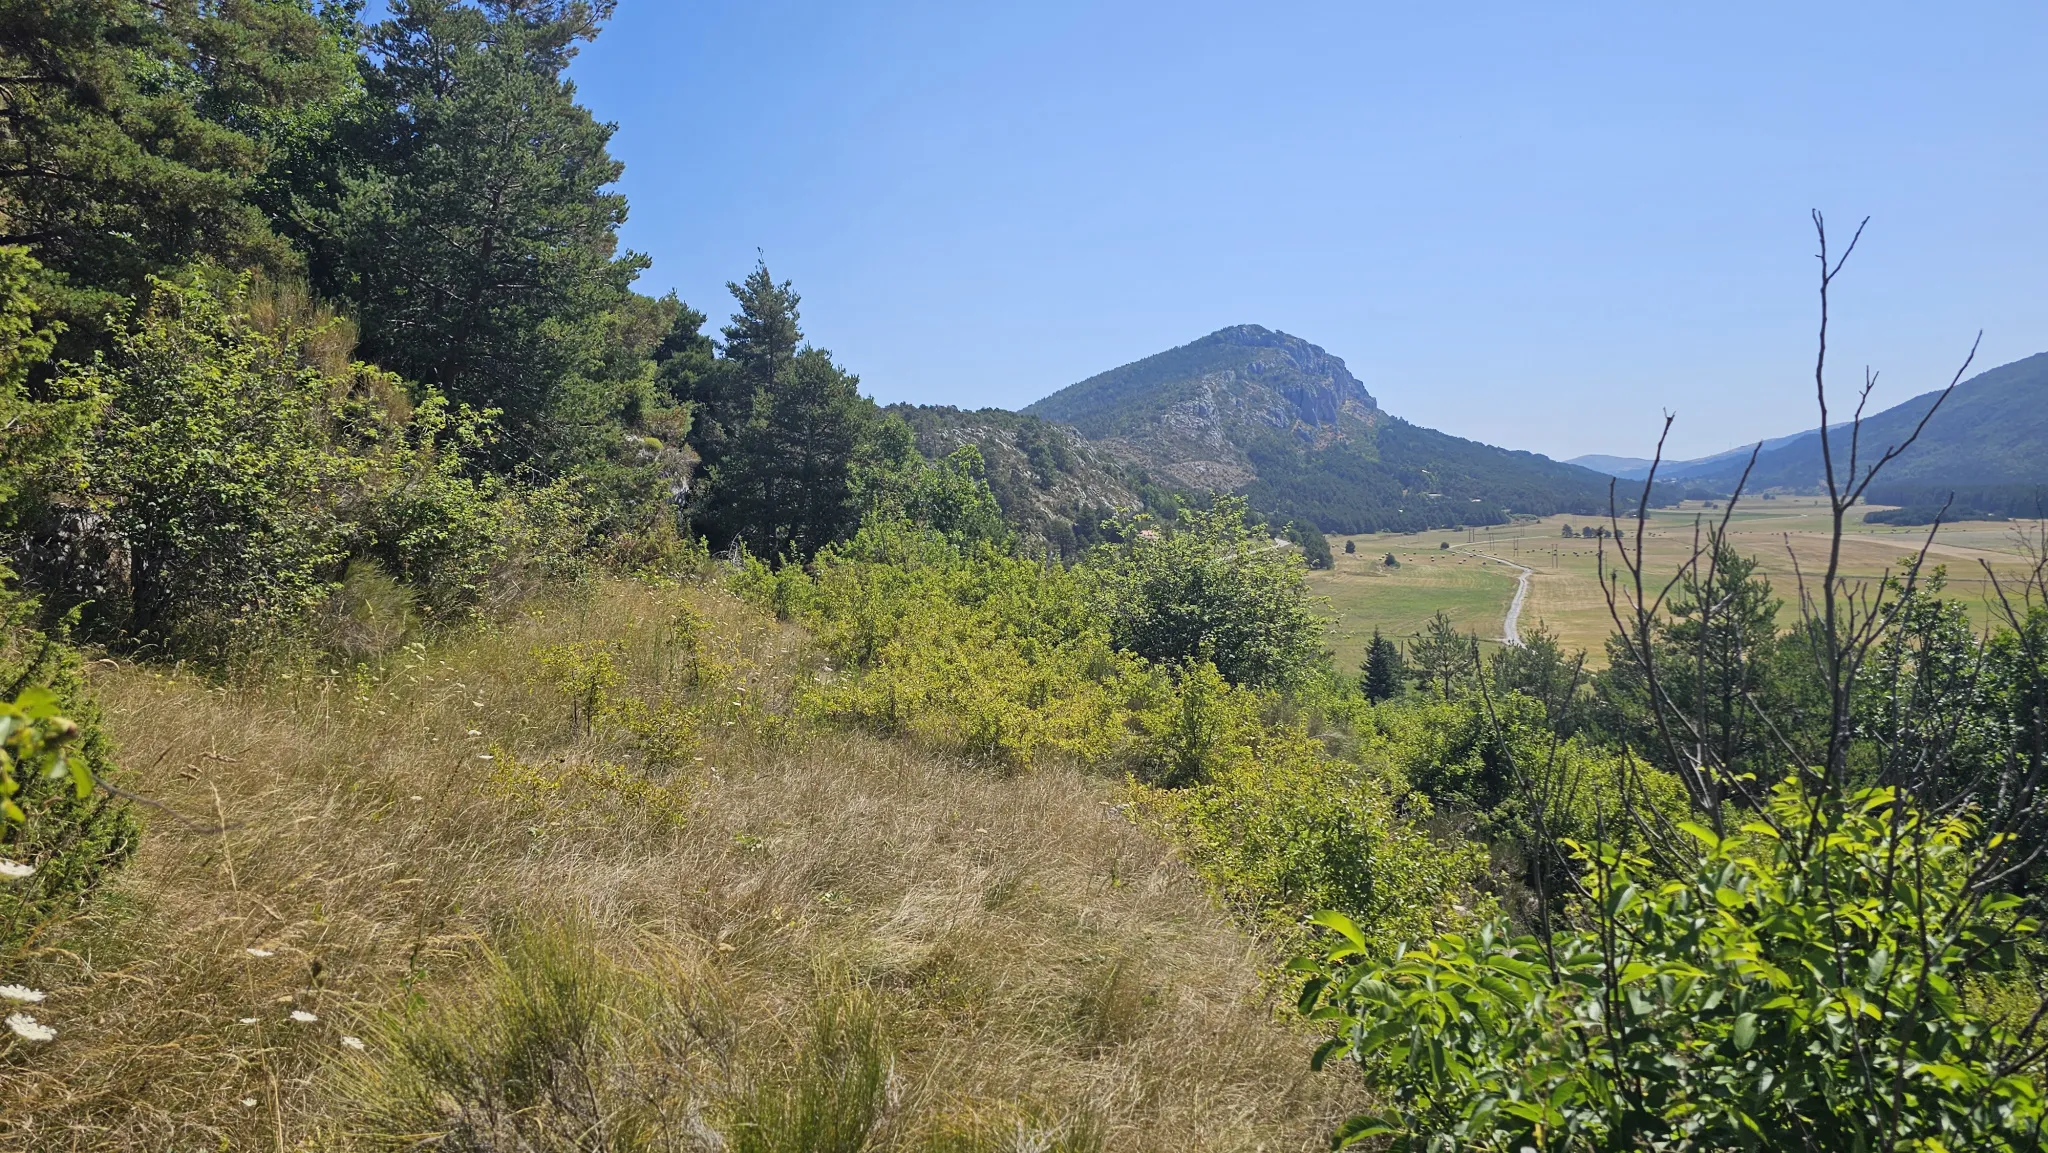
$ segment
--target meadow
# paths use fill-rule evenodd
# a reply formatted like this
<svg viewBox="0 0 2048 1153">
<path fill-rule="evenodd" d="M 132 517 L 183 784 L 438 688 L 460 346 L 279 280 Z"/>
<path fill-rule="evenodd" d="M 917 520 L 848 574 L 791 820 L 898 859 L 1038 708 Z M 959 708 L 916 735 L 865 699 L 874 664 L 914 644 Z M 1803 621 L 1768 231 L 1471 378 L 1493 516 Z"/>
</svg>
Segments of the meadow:
<svg viewBox="0 0 2048 1153">
<path fill-rule="evenodd" d="M 1396 638 L 1409 637 L 1439 608 L 1486 645 L 1497 644 L 1518 577 L 1514 567 L 1477 556 L 1482 552 L 1534 570 L 1519 626 L 1525 633 L 1539 622 L 1560 636 L 1567 650 L 1586 649 L 1591 666 L 1605 664 L 1603 645 L 1613 626 L 1599 577 L 1603 541 L 1561 534 L 1605 522 L 1582 517 L 1557 516 L 1457 531 L 1329 536 L 1336 563 L 1332 570 L 1310 573 L 1309 582 L 1333 616 L 1327 636 L 1341 668 L 1357 668 L 1375 627 Z M 1820 497 L 1782 497 L 1743 501 L 1729 518 L 1729 539 L 1741 554 L 1753 557 L 1783 603 L 1778 621 L 1785 627 L 1796 617 L 1801 574 L 1810 582 L 1825 568 L 1830 519 Z M 1976 522 L 1943 525 L 1930 548 L 1930 562 L 1943 569 L 1949 597 L 1964 603 L 1980 628 L 1997 619 L 1997 594 L 1984 565 L 2015 585 L 2032 566 L 2027 541 L 2039 542 L 2046 521 Z M 1927 539 L 1927 528 L 1862 524 L 1860 508 L 1845 529 L 1842 572 L 1852 580 L 1875 581 L 1898 568 Z M 1668 577 L 1691 553 L 1696 539 L 1725 512 L 1694 500 L 1676 508 L 1651 510 L 1644 537 L 1650 572 Z M 1614 543 L 1607 541 L 1607 564 L 1615 567 Z M 1383 564 L 1389 552 L 1400 562 L 1396 568 Z"/>
<path fill-rule="evenodd" d="M 1260 968 L 1271 962 L 1166 843 L 1125 816 L 1120 781 L 1060 767 L 1006 774 L 895 740 L 793 725 L 786 712 L 794 688 L 829 673 L 805 634 L 715 591 L 606 580 L 578 599 L 406 650 L 382 670 L 282 669 L 238 685 L 103 658 L 94 675 L 130 786 L 153 805 L 139 858 L 92 911 L 61 926 L 12 977 L 45 989 L 62 1044 L 6 1071 L 0 1150 L 407 1149 L 452 1129 L 441 1149 L 721 1148 L 779 1153 L 879 1147 L 946 1151 L 1312 1149 L 1359 1098 L 1355 1081 L 1308 1074 L 1313 1034 L 1279 1022 Z"/>
</svg>

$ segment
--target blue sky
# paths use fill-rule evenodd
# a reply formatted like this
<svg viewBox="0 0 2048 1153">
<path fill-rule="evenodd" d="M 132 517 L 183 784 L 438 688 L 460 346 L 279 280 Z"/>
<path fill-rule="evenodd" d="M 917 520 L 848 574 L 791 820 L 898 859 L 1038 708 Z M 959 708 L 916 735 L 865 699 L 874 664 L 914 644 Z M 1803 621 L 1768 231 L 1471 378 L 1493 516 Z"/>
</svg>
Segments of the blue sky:
<svg viewBox="0 0 2048 1153">
<path fill-rule="evenodd" d="M 1665 408 L 1678 412 L 1677 453 L 1693 456 L 1810 425 L 1815 266 L 1808 209 L 1821 208 L 1844 240 L 1863 214 L 1874 218 L 1837 298 L 1836 356 L 1845 390 L 1866 363 L 1881 370 L 1880 406 L 1944 383 L 1980 327 L 1985 368 L 2048 348 L 2048 4 L 1773 4 L 851 3 L 621 1 L 615 20 L 572 69 L 584 102 L 612 122 L 632 210 L 626 241 L 655 260 L 642 289 L 672 290 L 721 321 L 757 249 L 803 293 L 806 328 L 881 400 L 1016 407 L 1075 380 L 1240 322 L 1295 332 L 1344 358 L 1389 412 L 1448 432 L 1552 455 L 1646 452 Z"/>
</svg>

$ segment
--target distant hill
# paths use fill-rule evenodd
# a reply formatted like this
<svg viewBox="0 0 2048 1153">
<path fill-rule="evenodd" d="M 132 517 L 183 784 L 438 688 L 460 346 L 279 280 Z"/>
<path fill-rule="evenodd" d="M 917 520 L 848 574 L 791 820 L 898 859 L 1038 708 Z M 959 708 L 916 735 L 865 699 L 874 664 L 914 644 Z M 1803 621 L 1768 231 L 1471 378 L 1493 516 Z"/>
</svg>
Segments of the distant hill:
<svg viewBox="0 0 2048 1153">
<path fill-rule="evenodd" d="M 1959 507 L 1978 512 L 2036 516 L 2048 481 L 2048 352 L 1986 371 L 1961 383 L 1928 423 L 1917 442 L 1883 472 L 1869 494 L 1872 503 L 1940 506 L 1953 491 Z M 1812 430 L 1766 444 L 1749 479 L 1749 491 L 1812 492 L 1822 487 L 1824 476 L 1819 431 Z M 1865 465 L 1876 460 L 1887 448 L 1903 442 L 1941 394 L 1928 392 L 1863 420 L 1859 458 Z M 1735 450 L 1682 475 L 1689 485 L 1730 489 L 1740 477 L 1748 452 Z M 1850 437 L 1846 426 L 1836 425 L 1828 434 L 1838 469 L 1845 470 Z"/>
<path fill-rule="evenodd" d="M 1074 428 L 1100 455 L 1128 470 L 1190 492 L 1238 491 L 1275 520 L 1303 520 L 1326 532 L 1409 531 L 1462 524 L 1501 523 L 1512 513 L 1589 515 L 1607 508 L 1608 477 L 1584 468 L 1457 438 L 1385 414 L 1341 359 L 1298 337 L 1253 325 L 1241 325 L 1081 381 L 1024 408 L 1024 414 Z"/>
<path fill-rule="evenodd" d="M 1676 481 L 1713 474 L 1733 461 L 1739 475 L 1741 463 L 1746 462 L 1754 445 L 1747 445 L 1705 457 L 1683 460 L 1665 460 L 1658 468 L 1660 478 Z M 1653 462 L 1646 458 L 1593 454 L 1569 459 L 1566 463 L 1575 464 L 1619 479 L 1640 481 L 1646 477 Z M 1804 432 L 1763 441 L 1763 451 L 1767 452 L 1813 434 L 1813 429 Z"/>
</svg>

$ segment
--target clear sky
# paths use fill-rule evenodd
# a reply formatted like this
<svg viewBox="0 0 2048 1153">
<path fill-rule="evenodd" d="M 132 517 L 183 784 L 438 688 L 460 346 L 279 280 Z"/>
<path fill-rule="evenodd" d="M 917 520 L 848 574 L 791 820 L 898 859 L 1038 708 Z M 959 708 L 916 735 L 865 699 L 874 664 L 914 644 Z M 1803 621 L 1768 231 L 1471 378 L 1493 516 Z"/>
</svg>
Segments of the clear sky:
<svg viewBox="0 0 2048 1153">
<path fill-rule="evenodd" d="M 1980 369 L 2048 349 L 2048 3 L 1739 3 L 1698 4 L 933 3 L 621 0 L 615 20 L 572 69 L 585 103 L 613 122 L 632 212 L 625 239 L 655 261 L 641 288 L 680 295 L 721 322 L 756 250 L 803 294 L 805 327 L 881 400 L 1016 407 L 1076 380 L 1240 322 L 1296 333 L 1343 357 L 1388 412 L 1459 435 L 1553 455 L 1647 452 L 1663 408 L 1677 411 L 1677 454 L 1697 455 L 1810 426 L 1815 265 L 1808 209 L 1821 208 L 1844 240 L 1864 214 L 1874 218 L 1838 295 L 1835 349 L 1845 389 L 1867 363 L 1881 370 L 1880 407 L 1943 383 L 1981 327 Z"/>
</svg>

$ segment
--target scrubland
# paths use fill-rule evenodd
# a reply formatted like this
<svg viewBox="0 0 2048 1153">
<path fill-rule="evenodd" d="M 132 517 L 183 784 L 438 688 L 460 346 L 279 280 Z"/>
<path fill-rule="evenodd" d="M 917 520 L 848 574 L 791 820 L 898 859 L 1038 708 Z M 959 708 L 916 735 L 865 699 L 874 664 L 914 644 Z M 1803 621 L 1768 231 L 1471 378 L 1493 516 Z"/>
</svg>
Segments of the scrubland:
<svg viewBox="0 0 2048 1153">
<path fill-rule="evenodd" d="M 606 579 L 555 605 L 399 652 L 374 669 L 288 663 L 223 685 L 172 667 L 98 661 L 93 679 L 121 753 L 119 785 L 147 800 L 141 853 L 100 902 L 36 940 L 21 975 L 49 994 L 41 1015 L 61 1032 L 32 1062 L 11 1061 L 0 1147 L 28 1150 L 339 1149 L 1291 1149 L 1316 1147 L 1358 1100 L 1355 1080 L 1307 1073 L 1315 1038 L 1272 1012 L 1269 955 L 1230 921 L 1164 842 L 1126 818 L 1120 783 L 1054 764 L 1008 772 L 898 740 L 806 724 L 789 710 L 793 688 L 836 675 L 802 632 L 708 589 Z"/>
</svg>

